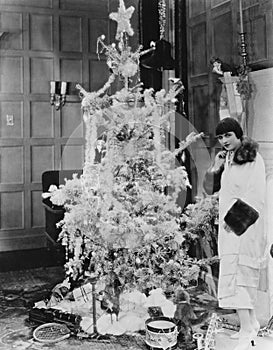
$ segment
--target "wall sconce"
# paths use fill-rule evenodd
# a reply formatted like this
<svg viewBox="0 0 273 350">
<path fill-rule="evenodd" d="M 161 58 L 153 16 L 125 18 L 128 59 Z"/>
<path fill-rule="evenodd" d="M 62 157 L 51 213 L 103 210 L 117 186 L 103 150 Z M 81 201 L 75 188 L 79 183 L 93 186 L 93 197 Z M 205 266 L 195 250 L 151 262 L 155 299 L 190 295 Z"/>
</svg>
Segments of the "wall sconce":
<svg viewBox="0 0 273 350">
<path fill-rule="evenodd" d="M 0 39 L 3 39 L 8 33 L 9 32 L 5 30 L 0 28 Z"/>
<path fill-rule="evenodd" d="M 15 33 L 15 31 L 5 27 L 1 27 L 0 25 L 0 39 L 2 40 L 7 36 L 9 36 L 7 35 L 13 33 L 11 32 Z"/>
<path fill-rule="evenodd" d="M 65 105 L 67 92 L 68 92 L 68 87 L 69 83 L 64 81 L 50 81 L 50 103 L 51 105 L 55 105 L 55 109 L 58 110 Z"/>
</svg>

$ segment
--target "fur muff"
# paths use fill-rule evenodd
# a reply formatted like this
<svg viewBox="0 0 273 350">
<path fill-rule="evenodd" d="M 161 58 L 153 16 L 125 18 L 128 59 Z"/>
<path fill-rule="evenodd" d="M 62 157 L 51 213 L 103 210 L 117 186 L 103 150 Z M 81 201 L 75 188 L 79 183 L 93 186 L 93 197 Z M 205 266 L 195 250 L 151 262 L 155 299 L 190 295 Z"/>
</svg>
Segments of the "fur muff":
<svg viewBox="0 0 273 350">
<path fill-rule="evenodd" d="M 251 139 L 252 138 L 244 137 L 241 145 L 235 153 L 234 156 L 233 161 L 237 164 L 244 164 L 248 162 L 253 162 L 255 159 L 257 154 L 258 148 L 258 143 Z"/>
<path fill-rule="evenodd" d="M 250 226 L 255 223 L 259 216 L 259 213 L 252 207 L 250 205 L 239 199 L 232 205 L 232 206 L 229 210 L 224 218 L 224 220 L 234 233 L 239 236 L 243 234 L 248 228 Z"/>
</svg>

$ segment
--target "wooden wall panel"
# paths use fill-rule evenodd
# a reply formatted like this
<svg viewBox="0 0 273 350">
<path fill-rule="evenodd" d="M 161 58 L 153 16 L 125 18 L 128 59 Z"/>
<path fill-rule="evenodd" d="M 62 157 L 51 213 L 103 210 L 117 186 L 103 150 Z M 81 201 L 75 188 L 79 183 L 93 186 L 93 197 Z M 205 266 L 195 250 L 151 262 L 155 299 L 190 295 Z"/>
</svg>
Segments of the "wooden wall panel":
<svg viewBox="0 0 273 350">
<path fill-rule="evenodd" d="M 192 99 L 193 97 L 194 110 L 194 114 L 193 118 L 195 127 L 198 131 L 202 131 L 207 134 L 209 133 L 209 126 L 208 122 L 209 110 L 209 97 L 208 86 L 204 85 L 205 86 L 197 86 L 193 88 L 193 94 Z"/>
<path fill-rule="evenodd" d="M 110 22 L 109 25 L 109 37 L 108 42 L 111 43 L 115 42 L 116 40 L 115 38 L 117 26 L 116 22 Z M 129 39 L 130 41 L 130 38 Z M 131 46 L 131 43 L 130 44 Z"/>
<path fill-rule="evenodd" d="M 0 18 L 1 28 L 4 28 L 8 30 L 8 32 L 5 36 L 5 40 L 0 40 L 0 48 L 3 49 L 8 49 L 12 50 L 13 49 L 18 50 L 23 49 L 23 38 L 22 15 L 21 13 L 17 13 L 5 11 L 4 11 L 0 13 Z"/>
<path fill-rule="evenodd" d="M 23 58 L 21 57 L 5 56 L 1 58 L 0 73 L 1 71 L 0 78 L 0 92 L 7 93 L 22 93 L 23 91 Z"/>
<path fill-rule="evenodd" d="M 5 101 L 0 101 L 0 112 L 1 122 L 0 133 L 0 137 L 4 139 L 18 138 L 22 138 L 23 136 L 23 102 L 19 101 L 12 101 L 3 102 Z M 13 116 L 13 125 L 7 125 L 7 116 Z"/>
<path fill-rule="evenodd" d="M 2 5 L 15 6 L 19 6 L 43 8 L 52 8 L 52 4 L 54 0 L 38 0 L 40 1 L 34 0 L 1 0 L 0 3 Z"/>
<path fill-rule="evenodd" d="M 11 237 L 1 239 L 1 245 L 6 248 L 5 249 L 6 251 L 21 250 L 29 249 L 29 247 L 32 247 L 32 249 L 37 249 L 41 247 L 41 244 L 46 247 L 46 238 L 41 229 L 35 229 L 32 234 L 31 234 L 27 236 L 22 234 L 11 238 Z"/>
<path fill-rule="evenodd" d="M 53 58 L 32 57 L 34 58 L 30 58 L 30 92 L 33 93 L 48 93 L 49 87 L 49 81 L 54 79 L 53 78 L 53 68 L 54 70 L 53 63 L 54 65 Z"/>
<path fill-rule="evenodd" d="M 212 20 L 213 40 L 213 51 L 216 57 L 220 57 L 224 62 L 231 64 L 233 63 L 233 33 L 230 29 L 232 28 L 232 21 L 231 12 L 230 12 L 219 15 Z M 221 28 L 221 30 L 218 29 Z"/>
<path fill-rule="evenodd" d="M 68 104 L 62 109 L 61 114 L 61 137 L 70 138 L 84 138 L 83 129 L 82 111 L 80 110 L 78 104 Z"/>
<path fill-rule="evenodd" d="M 90 60 L 89 62 L 90 76 L 89 80 L 90 84 L 90 91 L 95 91 L 101 88 L 106 82 L 109 76 L 109 70 L 104 59 L 99 61 L 95 60 Z"/>
<path fill-rule="evenodd" d="M 0 41 L 0 146 L 4 153 L 0 174 L 0 194 L 6 209 L 0 208 L 0 215 L 3 225 L 0 224 L 0 251 L 36 248 L 45 246 L 44 221 L 44 209 L 41 204 L 41 193 L 42 189 L 41 176 L 45 170 L 82 168 L 84 160 L 84 128 L 79 96 L 74 87 L 76 83 L 80 83 L 88 90 L 101 88 L 108 78 L 109 72 L 104 55 L 98 60 L 96 49 L 97 36 L 106 34 L 106 43 L 111 43 L 115 35 L 116 23 L 112 23 L 112 32 L 110 37 L 109 11 L 117 11 L 119 1 L 109 0 L 0 0 L 1 11 L 0 18 L 1 26 L 5 24 L 10 30 Z M 50 80 L 74 82 L 73 87 L 68 93 L 64 108 L 57 111 L 50 103 L 50 91 L 49 84 Z M 130 39 L 134 50 L 138 45 L 138 0 L 126 0 L 126 7 L 134 5 L 136 9 L 131 22 L 136 35 Z M 9 217 L 14 214 L 19 216 L 18 222 L 13 225 Z M 12 126 L 7 125 L 7 115 L 12 115 L 14 122 Z M 10 162 L 11 157 L 16 161 Z"/>
<path fill-rule="evenodd" d="M 60 50 L 64 52 L 81 52 L 82 50 L 82 19 L 79 17 L 65 16 L 61 16 L 60 19 Z"/>
<path fill-rule="evenodd" d="M 193 17 L 205 12 L 206 6 L 206 1 L 204 0 L 193 0 L 189 2 L 189 17 Z"/>
<path fill-rule="evenodd" d="M 225 3 L 230 2 L 230 0 L 213 0 L 211 1 L 211 5 L 212 9 L 214 7 L 216 7 Z"/>
<path fill-rule="evenodd" d="M 23 146 L 18 147 L 14 146 L 12 147 L 1 147 L 0 154 L 0 180 L 2 184 L 17 184 L 15 183 L 23 184 L 24 180 L 23 171 Z"/>
<path fill-rule="evenodd" d="M 90 19 L 88 24 L 89 28 L 89 52 L 92 54 L 96 54 L 97 48 L 97 38 L 103 34 L 104 36 L 105 34 L 105 42 L 107 43 L 111 42 L 109 40 L 109 21 L 106 19 Z"/>
<path fill-rule="evenodd" d="M 84 148 L 83 146 L 71 145 L 67 144 L 69 145 L 64 145 L 62 148 L 62 155 L 61 159 L 62 165 L 62 169 L 80 169 L 83 167 L 84 155 Z"/>
<path fill-rule="evenodd" d="M 109 2 L 109 12 L 116 12 L 119 5 L 119 0 L 113 0 Z M 132 4 L 128 4 L 130 3 L 130 0 L 128 0 L 126 3 L 126 7 L 128 7 Z"/>
<path fill-rule="evenodd" d="M 45 170 L 49 170 L 54 169 L 54 150 L 53 146 L 42 145 L 38 146 L 35 145 L 31 146 L 31 182 L 41 183 L 41 175 Z"/>
<path fill-rule="evenodd" d="M 248 45 L 249 61 L 252 62 L 263 60 L 267 59 L 267 49 L 266 22 L 266 17 L 267 16 L 263 15 L 261 16 L 257 16 L 251 19 L 250 19 L 249 27 L 251 34 L 248 38 Z"/>
<path fill-rule="evenodd" d="M 74 82 L 82 82 L 83 76 L 83 63 L 81 59 L 77 59 L 76 58 L 72 59 L 61 59 L 60 62 L 60 72 L 61 80 L 69 81 Z"/>
<path fill-rule="evenodd" d="M 41 191 L 32 191 L 31 194 L 31 209 L 32 207 L 31 214 L 31 227 L 33 228 L 40 227 L 44 227 L 45 225 L 45 219 L 44 215 L 41 215 L 42 212 L 43 214 L 44 208 L 41 201 Z"/>
<path fill-rule="evenodd" d="M 242 5 L 243 9 L 250 7 L 252 7 L 257 4 L 262 3 L 264 3 L 264 1 L 254 0 L 242 0 Z M 266 1 L 268 0 L 264 0 Z"/>
<path fill-rule="evenodd" d="M 52 15 L 40 14 L 30 14 L 30 50 L 49 51 L 53 51 L 53 19 Z"/>
<path fill-rule="evenodd" d="M 204 73 L 207 73 L 207 69 L 208 65 L 207 62 L 207 58 L 205 54 L 206 50 L 206 24 L 204 23 L 200 23 L 193 27 L 191 31 L 191 47 L 190 62 L 192 69 L 192 75 L 196 75 Z"/>
<path fill-rule="evenodd" d="M 24 226 L 24 203 L 23 201 L 24 197 L 23 192 L 2 192 L 0 195 L 0 230 L 9 229 L 22 229 Z"/>
<path fill-rule="evenodd" d="M 108 15 L 109 5 L 109 1 L 107 0 L 92 0 L 92 2 L 84 0 L 60 0 L 60 8 L 64 10 L 88 11 L 90 12 L 90 17 L 95 18 L 107 17 Z M 113 2 L 113 0 L 110 1 Z"/>
<path fill-rule="evenodd" d="M 273 103 L 273 68 L 268 68 L 270 69 L 266 69 L 253 72 L 250 73 L 250 81 L 254 89 L 251 100 L 249 103 L 249 132 L 251 136 L 258 141 L 262 141 L 271 145 L 272 150 L 273 148 L 273 123 L 272 119 Z M 272 154 L 272 161 L 273 159 L 273 152 Z"/>
<path fill-rule="evenodd" d="M 54 116 L 53 111 L 48 102 L 34 101 L 32 101 L 30 105 L 30 119 L 31 127 L 30 131 L 31 137 L 38 138 L 53 138 L 54 136 Z"/>
</svg>

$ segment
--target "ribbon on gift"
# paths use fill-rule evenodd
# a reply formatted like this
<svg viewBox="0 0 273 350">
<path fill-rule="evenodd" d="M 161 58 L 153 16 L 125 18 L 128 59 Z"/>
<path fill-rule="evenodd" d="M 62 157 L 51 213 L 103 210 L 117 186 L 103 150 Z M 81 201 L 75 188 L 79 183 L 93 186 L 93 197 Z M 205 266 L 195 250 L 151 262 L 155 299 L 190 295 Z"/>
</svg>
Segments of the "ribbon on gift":
<svg viewBox="0 0 273 350">
<path fill-rule="evenodd" d="M 73 290 L 73 295 L 76 302 L 81 302 L 85 303 L 93 301 L 92 300 L 92 287 L 91 283 L 87 283 Z"/>
</svg>

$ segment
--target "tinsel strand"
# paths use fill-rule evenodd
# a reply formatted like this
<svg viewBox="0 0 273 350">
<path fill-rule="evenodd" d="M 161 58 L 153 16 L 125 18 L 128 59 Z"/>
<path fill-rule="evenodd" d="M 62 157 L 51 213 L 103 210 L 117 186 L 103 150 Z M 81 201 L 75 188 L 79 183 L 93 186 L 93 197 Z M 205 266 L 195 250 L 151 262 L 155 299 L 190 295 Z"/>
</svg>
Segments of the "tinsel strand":
<svg viewBox="0 0 273 350">
<path fill-rule="evenodd" d="M 166 4 L 165 0 L 159 0 L 158 5 L 159 19 L 160 35 L 160 39 L 162 39 L 163 38 L 165 33 L 166 19 Z"/>
</svg>

